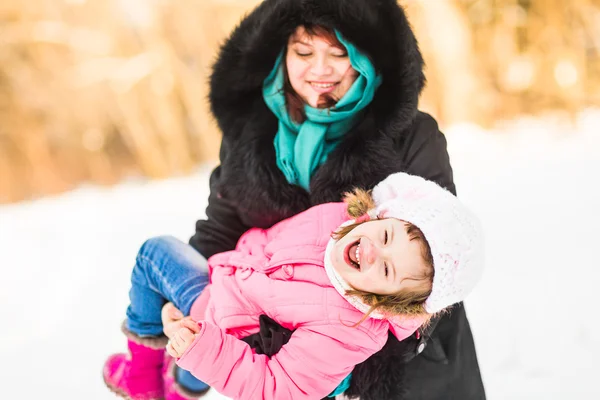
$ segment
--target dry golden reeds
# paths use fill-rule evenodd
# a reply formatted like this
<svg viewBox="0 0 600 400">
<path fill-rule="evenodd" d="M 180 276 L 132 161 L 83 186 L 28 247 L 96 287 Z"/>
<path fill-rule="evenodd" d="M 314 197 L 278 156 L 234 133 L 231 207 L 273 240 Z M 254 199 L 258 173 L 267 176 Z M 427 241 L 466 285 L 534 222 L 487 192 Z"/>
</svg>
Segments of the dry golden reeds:
<svg viewBox="0 0 600 400">
<path fill-rule="evenodd" d="M 511 118 L 521 114 L 533 114 L 548 110 L 565 110 L 571 113 L 589 105 L 600 105 L 600 0 L 576 0 L 572 1 L 552 0 L 539 1 L 525 0 L 415 0 L 406 2 L 418 35 L 428 67 L 427 76 L 430 84 L 422 99 L 424 108 L 429 109 L 446 123 L 468 120 L 488 126 L 499 119 Z"/>
<path fill-rule="evenodd" d="M 139 173 L 151 177 L 162 177 L 190 171 L 200 160 L 214 159 L 218 151 L 219 134 L 209 115 L 206 102 L 208 70 L 220 41 L 245 11 L 253 7 L 256 1 L 201 2 L 189 0 L 176 0 L 162 4 L 150 1 L 58 0 L 43 2 L 7 0 L 0 7 L 0 119 L 0 204 L 65 190 L 82 181 L 113 183 L 124 175 Z"/>
<path fill-rule="evenodd" d="M 2 0 L 0 8 L 0 204 L 67 190 L 84 181 L 110 184 L 127 175 L 140 174 L 154 178 L 189 172 L 199 161 L 216 158 L 220 137 L 206 105 L 208 71 L 220 42 L 245 13 L 254 7 L 260 0 L 172 0 L 166 3 L 146 0 L 62 0 L 30 1 Z M 544 1 L 508 0 L 402 0 L 417 34 L 426 59 L 428 86 L 422 98 L 422 107 L 437 116 L 443 124 L 467 120 L 489 125 L 497 119 L 552 109 L 576 110 L 587 105 L 600 103 L 600 0 Z"/>
</svg>

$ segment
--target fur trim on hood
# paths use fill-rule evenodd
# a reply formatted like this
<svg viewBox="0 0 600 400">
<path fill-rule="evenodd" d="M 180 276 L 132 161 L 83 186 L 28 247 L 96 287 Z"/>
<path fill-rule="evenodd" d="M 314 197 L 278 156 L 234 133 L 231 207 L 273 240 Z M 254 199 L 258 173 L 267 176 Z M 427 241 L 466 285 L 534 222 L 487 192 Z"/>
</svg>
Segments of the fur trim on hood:
<svg viewBox="0 0 600 400">
<path fill-rule="evenodd" d="M 261 91 L 263 82 L 273 67 L 278 54 L 285 48 L 289 37 L 298 26 L 305 24 L 320 25 L 337 30 L 361 51 L 370 57 L 376 69 L 383 76 L 383 84 L 377 91 L 371 105 L 379 129 L 398 131 L 405 129 L 416 116 L 419 95 L 424 85 L 423 60 L 414 35 L 403 10 L 395 0 L 266 0 L 242 20 L 221 48 L 210 81 L 210 101 L 212 111 L 224 135 L 238 135 L 241 120 L 259 113 L 269 112 L 264 105 Z"/>
</svg>

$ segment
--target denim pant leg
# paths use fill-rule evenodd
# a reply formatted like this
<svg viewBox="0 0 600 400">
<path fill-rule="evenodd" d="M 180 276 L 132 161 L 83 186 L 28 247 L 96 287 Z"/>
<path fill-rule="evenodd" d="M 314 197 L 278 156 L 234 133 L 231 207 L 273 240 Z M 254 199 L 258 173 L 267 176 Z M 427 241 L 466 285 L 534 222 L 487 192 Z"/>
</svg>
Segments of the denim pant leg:
<svg viewBox="0 0 600 400">
<path fill-rule="evenodd" d="M 164 304 L 168 301 L 172 302 L 185 315 L 189 315 L 192 304 L 198 297 L 208 282 L 208 269 L 207 262 L 204 257 L 189 245 L 169 236 L 163 236 L 149 239 L 144 243 L 139 251 L 131 277 L 130 304 L 127 310 L 127 326 L 130 331 L 140 336 L 160 336 L 163 332 L 161 310 Z"/>
<path fill-rule="evenodd" d="M 194 393 L 200 393 L 208 389 L 210 386 L 202 381 L 193 376 L 190 372 L 181 368 L 176 365 L 175 372 L 175 379 L 177 383 L 188 391 Z"/>
</svg>

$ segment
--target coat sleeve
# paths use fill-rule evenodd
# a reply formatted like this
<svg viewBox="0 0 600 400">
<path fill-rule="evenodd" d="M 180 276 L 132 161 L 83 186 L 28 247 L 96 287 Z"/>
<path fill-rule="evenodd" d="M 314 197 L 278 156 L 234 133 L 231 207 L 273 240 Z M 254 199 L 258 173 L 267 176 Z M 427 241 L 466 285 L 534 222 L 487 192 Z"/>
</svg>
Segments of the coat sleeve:
<svg viewBox="0 0 600 400">
<path fill-rule="evenodd" d="M 224 395 L 236 399 L 295 399 L 318 399 L 330 394 L 352 370 L 355 365 L 361 362 L 382 348 L 387 338 L 387 327 L 381 327 L 370 334 L 367 327 L 355 327 L 341 325 L 323 325 L 297 328 L 287 344 L 278 352 L 270 358 L 263 354 L 257 354 L 244 342 L 226 333 L 211 323 L 203 322 L 201 330 L 196 339 L 180 359 L 176 363 Z"/>
<path fill-rule="evenodd" d="M 209 182 L 210 191 L 206 213 L 206 219 L 196 221 L 196 231 L 189 241 L 190 245 L 202 254 L 207 259 L 217 253 L 233 250 L 239 238 L 249 227 L 243 224 L 238 214 L 236 207 L 230 202 L 220 196 L 219 192 L 219 188 L 221 181 L 222 167 L 218 166 L 212 171 Z M 220 157 L 221 163 L 225 162 L 227 157 L 228 149 L 227 141 L 223 139 L 220 150 Z"/>
<path fill-rule="evenodd" d="M 407 152 L 404 158 L 406 160 L 405 171 L 408 173 L 419 176 L 437 183 L 451 192 L 456 195 L 456 190 L 453 178 L 453 173 L 447 149 L 447 144 L 445 136 L 439 129 L 437 122 L 430 115 L 421 112 L 413 125 L 408 141 Z"/>
</svg>

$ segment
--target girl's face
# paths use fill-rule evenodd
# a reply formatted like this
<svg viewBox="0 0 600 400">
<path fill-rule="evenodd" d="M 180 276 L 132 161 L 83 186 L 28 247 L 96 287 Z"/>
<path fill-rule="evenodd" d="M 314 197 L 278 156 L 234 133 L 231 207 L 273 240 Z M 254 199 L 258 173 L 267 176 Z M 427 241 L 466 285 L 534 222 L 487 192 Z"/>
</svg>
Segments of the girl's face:
<svg viewBox="0 0 600 400">
<path fill-rule="evenodd" d="M 418 241 L 410 239 L 407 233 L 407 224 L 403 221 L 393 218 L 365 222 L 355 228 L 337 242 L 331 255 L 333 266 L 343 279 L 356 290 L 383 295 L 394 294 L 406 289 L 417 289 L 423 286 L 423 282 L 427 271 L 427 265 L 423 257 L 421 245 Z"/>
<path fill-rule="evenodd" d="M 293 89 L 306 103 L 315 108 L 319 107 L 319 97 L 324 94 L 328 94 L 338 100 L 344 96 L 359 75 L 352 67 L 346 50 L 331 44 L 319 36 L 310 36 L 301 25 L 289 38 L 286 55 L 286 65 L 290 82 Z"/>
</svg>

